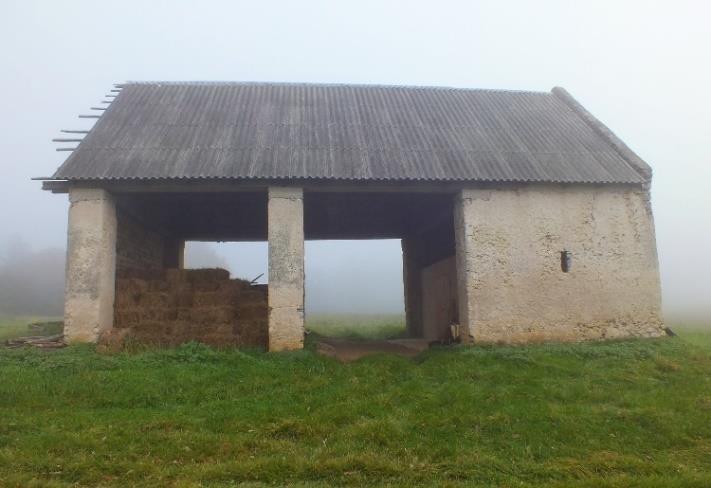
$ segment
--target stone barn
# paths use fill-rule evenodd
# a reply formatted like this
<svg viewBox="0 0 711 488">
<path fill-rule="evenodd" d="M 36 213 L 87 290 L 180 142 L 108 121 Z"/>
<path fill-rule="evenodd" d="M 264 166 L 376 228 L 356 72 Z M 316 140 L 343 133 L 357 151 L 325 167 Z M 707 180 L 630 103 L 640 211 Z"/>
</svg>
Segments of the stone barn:
<svg viewBox="0 0 711 488">
<path fill-rule="evenodd" d="M 412 337 L 482 343 L 517 343 L 659 336 L 664 332 L 660 311 L 660 283 L 650 196 L 651 168 L 562 88 L 539 92 L 418 87 L 263 83 L 139 82 L 118 85 L 96 114 L 94 128 L 58 142 L 77 142 L 69 157 L 42 188 L 70 197 L 64 333 L 68 341 L 91 342 L 116 334 L 169 343 L 196 340 L 219 344 L 262 345 L 274 350 L 301 349 L 304 339 L 304 239 L 399 239 L 402 243 L 407 330 Z M 182 270 L 185 241 L 268 241 L 268 288 L 233 279 L 223 270 Z"/>
</svg>

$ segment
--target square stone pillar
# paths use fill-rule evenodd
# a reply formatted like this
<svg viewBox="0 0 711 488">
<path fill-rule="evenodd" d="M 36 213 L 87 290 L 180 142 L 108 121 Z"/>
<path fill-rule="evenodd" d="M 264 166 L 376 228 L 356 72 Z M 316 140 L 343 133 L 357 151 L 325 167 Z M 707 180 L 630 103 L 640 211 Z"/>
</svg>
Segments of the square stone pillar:
<svg viewBox="0 0 711 488">
<path fill-rule="evenodd" d="M 456 195 L 453 209 L 456 253 L 457 295 L 457 301 L 460 330 L 460 339 L 464 344 L 472 341 L 474 332 L 475 308 L 474 288 L 476 284 L 475 268 L 472 259 L 474 252 L 474 227 L 472 216 L 472 200 L 475 190 L 462 190 Z"/>
<path fill-rule="evenodd" d="M 304 339 L 304 239 L 303 216 L 303 192 L 302 188 L 284 187 L 270 187 L 268 191 L 268 209 L 269 289 L 268 294 L 269 316 L 269 351 L 302 349 Z"/>
<path fill-rule="evenodd" d="M 115 285 L 117 221 L 114 201 L 109 193 L 101 189 L 74 188 L 69 191 L 70 206 L 69 210 L 65 292 L 64 332 L 67 342 L 96 342 L 102 332 L 109 330 L 113 327 Z"/>
</svg>

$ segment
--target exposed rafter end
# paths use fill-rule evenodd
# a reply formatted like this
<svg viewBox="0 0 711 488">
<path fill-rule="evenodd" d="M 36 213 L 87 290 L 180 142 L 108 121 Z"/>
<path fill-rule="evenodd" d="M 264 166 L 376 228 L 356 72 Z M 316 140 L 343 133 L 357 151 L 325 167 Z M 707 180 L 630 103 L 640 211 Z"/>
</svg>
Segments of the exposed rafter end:
<svg viewBox="0 0 711 488">
<path fill-rule="evenodd" d="M 87 130 L 67 130 L 63 129 L 59 131 L 63 133 L 80 134 L 87 134 L 90 132 Z"/>
<path fill-rule="evenodd" d="M 100 115 L 80 115 L 77 117 L 82 118 L 97 118 L 97 119 L 101 117 Z"/>
<path fill-rule="evenodd" d="M 91 110 L 98 110 L 103 111 L 108 109 L 105 107 L 90 107 Z"/>
<path fill-rule="evenodd" d="M 74 148 L 56 148 L 56 151 L 61 151 L 59 152 L 66 151 L 73 151 L 77 149 L 76 147 Z"/>
<path fill-rule="evenodd" d="M 115 93 L 121 92 L 121 89 L 112 89 L 109 91 L 113 92 L 117 92 Z"/>
<path fill-rule="evenodd" d="M 53 141 L 51 142 L 82 142 L 83 140 L 84 139 L 65 138 L 56 138 L 51 140 Z"/>
<path fill-rule="evenodd" d="M 49 177 L 46 181 L 42 181 L 42 190 L 49 191 L 53 193 L 68 193 L 69 187 L 69 181 L 65 180 L 58 180 L 50 178 Z"/>
</svg>

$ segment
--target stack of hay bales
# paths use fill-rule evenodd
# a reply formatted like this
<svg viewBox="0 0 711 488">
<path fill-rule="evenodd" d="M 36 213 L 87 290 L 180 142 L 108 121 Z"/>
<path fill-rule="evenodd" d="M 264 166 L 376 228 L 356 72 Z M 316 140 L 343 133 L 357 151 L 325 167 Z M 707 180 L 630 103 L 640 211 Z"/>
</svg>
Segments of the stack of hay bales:
<svg viewBox="0 0 711 488">
<path fill-rule="evenodd" d="M 117 272 L 114 330 L 112 334 L 114 342 L 118 336 L 122 342 L 129 338 L 138 342 L 162 345 L 175 345 L 191 341 L 197 341 L 217 346 L 267 347 L 267 285 L 251 285 L 245 280 L 231 279 L 226 269 L 205 269 L 183 270 L 177 269 L 155 270 L 140 270 L 128 269 Z"/>
</svg>

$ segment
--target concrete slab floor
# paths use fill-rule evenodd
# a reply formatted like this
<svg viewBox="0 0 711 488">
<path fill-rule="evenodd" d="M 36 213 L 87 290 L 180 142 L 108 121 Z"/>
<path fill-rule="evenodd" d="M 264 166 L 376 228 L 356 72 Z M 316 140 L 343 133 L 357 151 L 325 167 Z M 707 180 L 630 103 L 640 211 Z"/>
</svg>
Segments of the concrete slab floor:
<svg viewBox="0 0 711 488">
<path fill-rule="evenodd" d="M 387 340 L 357 341 L 342 339 L 328 338 L 324 338 L 317 343 L 317 352 L 323 355 L 335 358 L 342 362 L 351 362 L 367 355 L 380 353 L 393 354 L 399 355 L 405 357 L 413 357 L 429 348 L 430 341 L 423 339 L 401 339 Z"/>
</svg>

